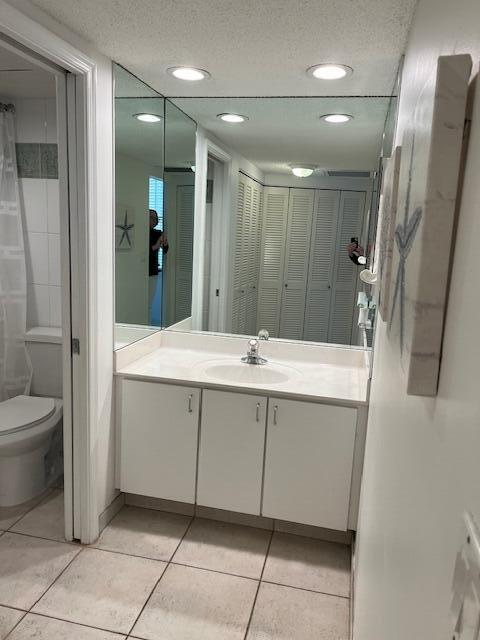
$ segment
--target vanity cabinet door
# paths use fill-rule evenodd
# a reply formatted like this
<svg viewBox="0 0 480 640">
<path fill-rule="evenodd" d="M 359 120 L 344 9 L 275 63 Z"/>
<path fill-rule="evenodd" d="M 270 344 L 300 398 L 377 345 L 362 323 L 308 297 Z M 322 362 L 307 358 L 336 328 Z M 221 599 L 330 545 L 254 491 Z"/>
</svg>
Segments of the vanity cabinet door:
<svg viewBox="0 0 480 640">
<path fill-rule="evenodd" d="M 197 495 L 197 504 L 211 507 L 256 515 L 260 515 L 261 494 L 265 438 L 267 399 L 259 396 L 208 390 L 203 391 Z"/>
<path fill-rule="evenodd" d="M 121 452 L 120 489 L 125 492 L 170 500 L 193 503 L 195 499 L 195 490 L 200 394 L 199 389 L 133 380 L 123 380 L 121 387 Z"/>
<path fill-rule="evenodd" d="M 356 409 L 270 398 L 267 426 L 264 491 L 262 515 L 274 518 L 338 530 L 347 530 L 356 423 Z"/>
</svg>

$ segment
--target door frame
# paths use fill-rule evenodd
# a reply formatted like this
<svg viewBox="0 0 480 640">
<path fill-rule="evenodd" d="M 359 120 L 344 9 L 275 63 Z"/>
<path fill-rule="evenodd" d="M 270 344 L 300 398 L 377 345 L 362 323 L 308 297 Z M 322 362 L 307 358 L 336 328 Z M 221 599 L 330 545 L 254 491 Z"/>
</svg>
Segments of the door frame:
<svg viewBox="0 0 480 640">
<path fill-rule="evenodd" d="M 201 327 L 202 321 L 204 286 L 207 178 L 208 170 L 208 157 L 210 156 L 223 165 L 221 180 L 221 195 L 212 211 L 212 226 L 215 230 L 212 240 L 212 247 L 217 237 L 217 244 L 221 249 L 218 254 L 218 266 L 214 270 L 218 275 L 218 280 L 220 292 L 218 306 L 218 332 L 226 332 L 228 324 L 227 313 L 231 294 L 230 287 L 230 276 L 231 260 L 229 259 L 231 238 L 232 195 L 232 156 L 207 137 L 202 129 L 198 126 L 197 133 L 195 186 L 194 242 L 193 263 L 192 302 L 192 328 L 197 329 Z M 218 242 L 220 238 L 227 242 Z"/>
<path fill-rule="evenodd" d="M 95 336 L 97 332 L 96 319 L 95 283 L 93 279 L 97 270 L 95 239 L 89 233 L 97 214 L 97 173 L 96 119 L 97 115 L 96 84 L 97 64 L 90 58 L 44 27 L 2 0 L 0 0 L 0 35 L 36 60 L 38 56 L 45 61 L 47 66 L 60 68 L 72 75 L 66 82 L 66 101 L 58 100 L 58 114 L 59 132 L 65 131 L 65 139 L 59 141 L 59 148 L 68 149 L 68 181 L 65 175 L 60 188 L 60 209 L 70 213 L 62 230 L 62 302 L 64 338 L 63 343 L 64 389 L 64 441 L 66 448 L 64 460 L 65 488 L 65 517 L 66 539 L 90 543 L 98 536 L 99 528 L 97 503 L 95 441 L 96 430 L 97 400 L 95 392 L 98 373 L 93 357 Z M 80 339 L 80 353 L 72 354 L 72 337 Z M 75 295 L 70 301 L 70 286 L 75 285 Z"/>
</svg>

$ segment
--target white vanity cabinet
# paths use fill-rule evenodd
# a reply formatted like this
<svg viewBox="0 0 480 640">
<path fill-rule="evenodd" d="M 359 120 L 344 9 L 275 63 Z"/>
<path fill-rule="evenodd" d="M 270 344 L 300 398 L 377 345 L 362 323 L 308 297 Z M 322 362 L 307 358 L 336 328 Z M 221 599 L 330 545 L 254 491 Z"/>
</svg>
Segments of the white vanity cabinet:
<svg viewBox="0 0 480 640">
<path fill-rule="evenodd" d="M 124 492 L 177 501 L 191 503 L 195 501 L 196 470 L 200 397 L 201 389 L 137 380 L 122 379 L 121 384 L 120 406 L 121 418 L 120 489 Z"/>
<path fill-rule="evenodd" d="M 260 515 L 267 405 L 267 398 L 259 396 L 210 390 L 203 390 L 198 470 L 197 503 L 201 505 L 245 513 Z"/>
<path fill-rule="evenodd" d="M 355 528 L 364 436 L 364 413 L 358 408 L 279 398 L 273 396 L 185 386 L 124 378 L 117 385 L 120 431 L 119 488 L 127 493 L 181 502 L 343 531 Z"/>
<path fill-rule="evenodd" d="M 344 531 L 348 529 L 348 518 L 357 414 L 357 409 L 281 399 L 270 398 L 268 415 L 264 486 L 262 515 L 278 519 Z"/>
</svg>

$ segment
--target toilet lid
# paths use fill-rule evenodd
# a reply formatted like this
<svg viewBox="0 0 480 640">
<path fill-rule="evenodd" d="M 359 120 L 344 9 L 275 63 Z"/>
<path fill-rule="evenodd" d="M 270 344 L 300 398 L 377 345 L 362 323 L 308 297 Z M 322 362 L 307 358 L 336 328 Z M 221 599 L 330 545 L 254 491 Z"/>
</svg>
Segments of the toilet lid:
<svg viewBox="0 0 480 640">
<path fill-rule="evenodd" d="M 42 422 L 55 412 L 55 403 L 52 398 L 36 397 L 20 395 L 0 403 L 0 434 L 20 430 L 30 426 L 35 423 Z"/>
</svg>

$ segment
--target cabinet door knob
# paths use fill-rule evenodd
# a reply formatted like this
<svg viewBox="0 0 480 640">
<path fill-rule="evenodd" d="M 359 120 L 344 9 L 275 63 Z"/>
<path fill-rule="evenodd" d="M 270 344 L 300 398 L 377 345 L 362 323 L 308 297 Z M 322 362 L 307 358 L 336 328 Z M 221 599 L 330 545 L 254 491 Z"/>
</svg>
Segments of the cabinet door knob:
<svg viewBox="0 0 480 640">
<path fill-rule="evenodd" d="M 256 407 L 256 422 L 259 422 L 260 420 L 260 402 L 257 402 Z"/>
<path fill-rule="evenodd" d="M 192 413 L 193 411 L 192 403 L 193 401 L 193 394 L 189 394 L 188 399 L 188 413 Z"/>
<path fill-rule="evenodd" d="M 273 423 L 276 427 L 277 424 L 277 421 L 278 405 L 274 405 L 273 412 Z"/>
</svg>

